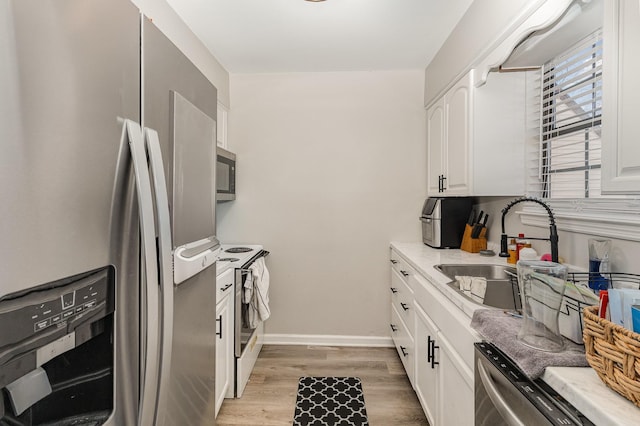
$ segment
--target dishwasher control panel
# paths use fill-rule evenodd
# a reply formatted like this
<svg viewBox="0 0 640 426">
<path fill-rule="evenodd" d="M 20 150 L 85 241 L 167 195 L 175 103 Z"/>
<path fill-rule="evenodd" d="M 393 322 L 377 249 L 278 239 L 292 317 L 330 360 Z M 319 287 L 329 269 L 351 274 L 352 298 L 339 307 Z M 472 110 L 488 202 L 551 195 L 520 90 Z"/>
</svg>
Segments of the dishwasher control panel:
<svg viewBox="0 0 640 426">
<path fill-rule="evenodd" d="M 548 385 L 540 380 L 533 380 L 526 376 L 512 360 L 493 344 L 486 342 L 475 343 L 476 351 L 491 363 L 494 369 L 498 371 L 548 420 L 550 425 L 594 425 L 592 423 Z"/>
</svg>

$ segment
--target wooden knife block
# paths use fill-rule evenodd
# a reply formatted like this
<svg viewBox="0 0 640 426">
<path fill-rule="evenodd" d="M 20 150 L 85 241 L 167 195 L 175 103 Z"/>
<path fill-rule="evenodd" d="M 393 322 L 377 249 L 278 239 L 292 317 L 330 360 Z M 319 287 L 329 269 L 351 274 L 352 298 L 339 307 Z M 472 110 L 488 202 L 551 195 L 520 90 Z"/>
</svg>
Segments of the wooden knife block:
<svg viewBox="0 0 640 426">
<path fill-rule="evenodd" d="M 473 253 L 477 253 L 483 250 L 487 249 L 487 243 L 486 234 L 487 228 L 483 227 L 480 233 L 478 238 L 471 238 L 473 227 L 467 224 L 466 223 L 460 249 L 467 252 Z"/>
</svg>

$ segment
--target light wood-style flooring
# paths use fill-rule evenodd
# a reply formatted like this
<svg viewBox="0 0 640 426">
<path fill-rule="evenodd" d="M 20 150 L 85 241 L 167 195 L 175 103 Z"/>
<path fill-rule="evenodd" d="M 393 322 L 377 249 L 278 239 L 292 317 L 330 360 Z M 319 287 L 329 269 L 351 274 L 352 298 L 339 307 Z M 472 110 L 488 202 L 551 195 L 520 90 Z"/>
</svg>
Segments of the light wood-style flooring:
<svg viewBox="0 0 640 426">
<path fill-rule="evenodd" d="M 299 378 L 305 376 L 354 376 L 361 378 L 366 408 L 370 426 L 429 426 L 416 395 L 405 373 L 395 348 L 369 348 L 347 347 L 264 345 L 242 398 L 225 400 L 216 419 L 217 426 L 271 426 L 292 424 Z"/>
</svg>

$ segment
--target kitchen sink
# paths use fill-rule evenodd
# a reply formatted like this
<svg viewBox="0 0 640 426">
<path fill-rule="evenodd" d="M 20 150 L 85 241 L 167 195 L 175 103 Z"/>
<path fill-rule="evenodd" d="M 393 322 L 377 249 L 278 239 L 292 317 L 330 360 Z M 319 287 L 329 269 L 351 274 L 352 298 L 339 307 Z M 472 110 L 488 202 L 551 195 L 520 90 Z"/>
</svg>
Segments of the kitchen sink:
<svg viewBox="0 0 640 426">
<path fill-rule="evenodd" d="M 458 291 L 461 295 L 474 303 L 488 307 L 499 308 L 509 310 L 519 310 L 521 306 L 516 276 L 516 268 L 504 265 L 484 264 L 441 264 L 434 267 L 439 271 L 452 280 L 448 285 Z M 457 276 L 482 277 L 486 279 L 487 285 L 483 304 L 473 299 L 460 290 L 459 284 L 455 278 Z"/>
</svg>

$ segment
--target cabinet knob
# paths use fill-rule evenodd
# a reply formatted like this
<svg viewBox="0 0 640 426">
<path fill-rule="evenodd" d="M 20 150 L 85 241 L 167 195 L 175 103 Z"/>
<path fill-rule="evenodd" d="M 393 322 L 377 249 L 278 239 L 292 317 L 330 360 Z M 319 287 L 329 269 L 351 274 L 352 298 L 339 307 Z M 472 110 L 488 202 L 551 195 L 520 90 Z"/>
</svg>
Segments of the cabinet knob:
<svg viewBox="0 0 640 426">
<path fill-rule="evenodd" d="M 410 309 L 408 305 L 404 303 L 400 303 L 400 304 L 404 311 L 406 311 Z"/>
<path fill-rule="evenodd" d="M 397 331 L 397 327 L 395 325 L 391 324 L 390 323 L 390 327 L 392 331 L 392 332 L 396 332 Z"/>
<path fill-rule="evenodd" d="M 400 346 L 401 351 L 404 357 L 408 356 L 408 352 L 404 346 Z"/>
<path fill-rule="evenodd" d="M 407 271 L 401 270 L 400 273 L 405 277 L 409 276 L 409 273 Z"/>
<path fill-rule="evenodd" d="M 395 265 L 396 263 L 397 265 L 398 261 L 394 259 L 390 259 L 390 262 Z"/>
<path fill-rule="evenodd" d="M 398 292 L 397 288 L 391 287 L 390 289 L 393 294 L 399 293 Z"/>
</svg>

